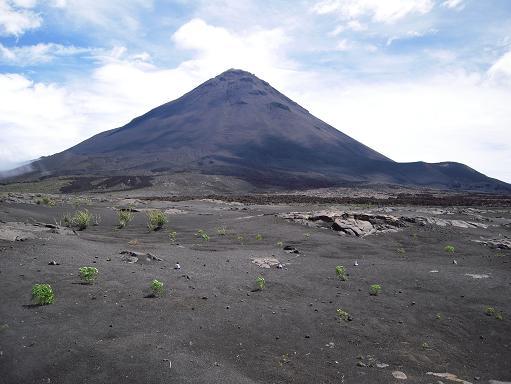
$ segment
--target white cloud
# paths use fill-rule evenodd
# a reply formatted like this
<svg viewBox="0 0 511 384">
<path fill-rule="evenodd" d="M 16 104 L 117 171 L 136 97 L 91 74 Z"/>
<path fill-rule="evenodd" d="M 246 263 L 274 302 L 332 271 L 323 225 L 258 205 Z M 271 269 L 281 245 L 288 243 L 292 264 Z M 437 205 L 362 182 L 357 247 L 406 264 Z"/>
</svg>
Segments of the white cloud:
<svg viewBox="0 0 511 384">
<path fill-rule="evenodd" d="M 429 35 L 438 33 L 438 29 L 430 29 L 426 31 L 408 31 L 405 33 L 401 35 L 391 37 L 387 39 L 387 41 L 386 45 L 389 46 L 395 41 L 400 40 L 404 40 L 418 38 Z"/>
<path fill-rule="evenodd" d="M 59 44 L 50 43 L 46 44 L 41 43 L 36 45 L 15 47 L 9 48 L 0 43 L 0 63 L 12 64 L 22 66 L 51 62 L 56 56 L 68 56 L 85 53 L 94 51 L 88 48 L 83 48 L 72 46 L 66 46 Z"/>
<path fill-rule="evenodd" d="M 429 13 L 435 4 L 433 0 L 336 0 L 323 0 L 316 4 L 312 9 L 318 14 L 328 14 L 332 13 L 337 14 L 340 18 L 345 20 L 356 19 L 367 17 L 371 18 L 373 22 L 393 23 L 413 13 L 424 14 Z"/>
<path fill-rule="evenodd" d="M 493 82 L 506 84 L 511 86 L 511 51 L 509 51 L 500 58 L 492 66 L 488 71 L 488 76 Z"/>
<path fill-rule="evenodd" d="M 460 10 L 464 8 L 464 0 L 445 0 L 442 4 L 442 6 L 452 9 Z"/>
<path fill-rule="evenodd" d="M 119 32 L 136 31 L 140 26 L 139 18 L 137 16 L 140 10 L 152 8 L 153 0 L 98 0 L 94 1 L 86 0 L 52 0 L 49 5 L 60 10 L 64 16 L 71 20 L 73 24 L 86 25 L 91 25 L 103 27 L 113 31 L 112 26 L 118 29 Z"/>
<path fill-rule="evenodd" d="M 336 49 L 340 51 L 347 51 L 351 49 L 352 49 L 352 45 L 349 43 L 347 39 L 342 39 L 344 40 L 339 41 L 337 45 L 336 44 Z"/>
<path fill-rule="evenodd" d="M 27 8 L 34 6 L 36 2 L 28 0 L 0 0 L 0 35 L 10 36 L 8 35 L 19 36 L 29 30 L 39 28 L 41 25 L 43 20 L 39 14 Z"/>
<path fill-rule="evenodd" d="M 186 68 L 204 76 L 213 76 L 231 67 L 240 68 L 250 71 L 255 71 L 271 78 L 277 78 L 276 73 L 284 73 L 283 68 L 291 69 L 296 65 L 286 57 L 284 48 L 289 39 L 281 28 L 258 30 L 248 33 L 234 33 L 224 28 L 212 26 L 200 19 L 193 19 L 178 29 L 172 36 L 172 40 L 178 48 L 195 51 L 195 58 L 182 63 L 179 68 Z"/>
</svg>

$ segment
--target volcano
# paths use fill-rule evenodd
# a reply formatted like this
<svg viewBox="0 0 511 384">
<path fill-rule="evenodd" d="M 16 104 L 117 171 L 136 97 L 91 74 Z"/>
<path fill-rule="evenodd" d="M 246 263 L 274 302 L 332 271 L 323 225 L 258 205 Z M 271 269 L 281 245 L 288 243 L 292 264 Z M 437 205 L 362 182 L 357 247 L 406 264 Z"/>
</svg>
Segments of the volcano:
<svg viewBox="0 0 511 384">
<path fill-rule="evenodd" d="M 241 70 L 231 69 L 207 81 L 178 99 L 162 105 L 131 121 L 125 126 L 100 133 L 65 151 L 39 160 L 32 164 L 36 174 L 48 176 L 79 175 L 109 176 L 132 175 L 155 175 L 188 172 L 203 174 L 235 176 L 256 185 L 292 188 L 366 184 L 392 184 L 466 190 L 495 191 L 510 191 L 511 186 L 486 176 L 460 163 L 446 162 L 432 164 L 422 162 L 398 163 L 364 145 L 315 117 L 302 107 L 253 74 Z"/>
</svg>

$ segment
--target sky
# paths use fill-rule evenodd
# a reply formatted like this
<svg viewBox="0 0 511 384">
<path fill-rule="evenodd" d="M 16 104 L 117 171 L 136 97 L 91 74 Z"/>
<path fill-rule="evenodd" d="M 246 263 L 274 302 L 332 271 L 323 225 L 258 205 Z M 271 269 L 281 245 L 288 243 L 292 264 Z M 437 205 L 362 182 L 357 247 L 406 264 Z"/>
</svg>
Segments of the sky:
<svg viewBox="0 0 511 384">
<path fill-rule="evenodd" d="M 511 182 L 511 1 L 503 0 L 189 0 L 0 0 L 0 170 L 8 169 L 30 160 L 64 150 L 99 132 L 121 126 L 152 108 L 174 99 L 210 78 L 230 68 L 244 69 L 267 81 L 322 120 L 396 161 L 458 161 L 495 178 Z"/>
</svg>

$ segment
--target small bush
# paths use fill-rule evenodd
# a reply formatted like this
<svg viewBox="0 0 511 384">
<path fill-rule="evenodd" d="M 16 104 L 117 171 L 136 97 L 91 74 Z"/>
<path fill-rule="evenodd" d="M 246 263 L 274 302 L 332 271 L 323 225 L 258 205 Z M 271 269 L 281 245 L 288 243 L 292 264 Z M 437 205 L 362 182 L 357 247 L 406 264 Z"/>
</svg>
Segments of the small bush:
<svg viewBox="0 0 511 384">
<path fill-rule="evenodd" d="M 345 281 L 347 280 L 347 276 L 345 267 L 343 266 L 336 266 L 335 271 L 336 275 L 341 281 Z"/>
<path fill-rule="evenodd" d="M 168 221 L 166 216 L 164 212 L 160 210 L 152 210 L 147 213 L 148 221 L 148 229 L 156 231 L 162 228 Z"/>
<path fill-rule="evenodd" d="M 348 312 L 345 311 L 339 308 L 339 309 L 336 310 L 336 313 L 340 320 L 347 321 L 345 322 L 351 321 L 351 317 Z"/>
<path fill-rule="evenodd" d="M 485 314 L 488 316 L 494 317 L 498 320 L 503 320 L 503 317 L 502 312 L 497 311 L 494 307 L 486 307 L 485 310 Z"/>
<path fill-rule="evenodd" d="M 79 270 L 79 275 L 82 280 L 86 283 L 88 284 L 92 284 L 95 280 L 98 274 L 98 269 L 94 267 L 90 267 L 86 266 L 85 267 L 81 267 Z"/>
<path fill-rule="evenodd" d="M 446 245 L 444 249 L 446 251 L 444 252 L 450 253 L 454 253 L 455 249 L 455 247 L 451 245 Z"/>
<path fill-rule="evenodd" d="M 244 239 L 244 236 L 240 235 L 237 235 L 237 240 L 241 243 L 243 243 Z"/>
<path fill-rule="evenodd" d="M 47 196 L 44 196 L 42 197 L 36 201 L 36 204 L 40 205 L 42 204 L 50 207 L 54 207 L 56 204 L 54 200 Z"/>
<path fill-rule="evenodd" d="M 177 232 L 175 231 L 170 231 L 168 235 L 170 240 L 173 244 L 176 243 L 177 239 Z"/>
<path fill-rule="evenodd" d="M 32 296 L 33 300 L 35 300 L 38 305 L 46 305 L 54 303 L 54 294 L 52 289 L 50 285 L 48 284 L 35 284 L 32 289 Z"/>
<path fill-rule="evenodd" d="M 259 289 L 262 290 L 265 288 L 266 284 L 264 277 L 260 276 L 256 278 L 256 283 Z"/>
<path fill-rule="evenodd" d="M 158 280 L 154 279 L 151 283 L 150 287 L 153 295 L 157 297 L 163 295 L 164 291 L 164 284 Z"/>
<path fill-rule="evenodd" d="M 87 228 L 91 223 L 92 219 L 92 215 L 87 209 L 83 209 L 85 210 L 78 211 L 74 214 L 70 221 L 71 226 L 75 227 L 79 230 L 83 230 Z"/>
<path fill-rule="evenodd" d="M 259 241 L 263 239 L 263 236 L 260 234 L 256 234 L 255 239 Z"/>
<path fill-rule="evenodd" d="M 92 217 L 92 222 L 93 226 L 99 226 L 100 222 L 101 224 L 102 219 L 101 215 L 97 214 L 93 214 Z"/>
<path fill-rule="evenodd" d="M 200 229 L 199 229 L 195 235 L 201 238 L 205 241 L 209 241 L 209 236 L 204 230 Z"/>
<path fill-rule="evenodd" d="M 375 296 L 379 295 L 381 291 L 381 286 L 378 284 L 374 284 L 370 286 L 369 291 L 370 295 Z"/>
<path fill-rule="evenodd" d="M 119 210 L 118 213 L 118 218 L 119 222 L 118 227 L 120 229 L 124 228 L 132 221 L 134 217 L 134 213 L 132 211 L 128 210 Z"/>
<path fill-rule="evenodd" d="M 283 247 L 283 243 L 284 242 L 280 241 L 278 243 L 277 241 L 277 246 L 282 248 Z"/>
<path fill-rule="evenodd" d="M 224 227 L 219 227 L 221 228 L 217 228 L 217 231 L 218 235 L 223 236 L 227 235 L 226 234 L 226 228 Z"/>
</svg>

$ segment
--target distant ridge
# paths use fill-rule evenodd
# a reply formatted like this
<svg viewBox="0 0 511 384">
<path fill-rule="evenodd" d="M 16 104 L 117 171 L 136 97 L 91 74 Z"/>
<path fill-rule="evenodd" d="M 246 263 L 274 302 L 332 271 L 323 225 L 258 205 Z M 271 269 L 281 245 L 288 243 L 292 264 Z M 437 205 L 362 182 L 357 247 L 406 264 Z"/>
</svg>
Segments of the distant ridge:
<svg viewBox="0 0 511 384">
<path fill-rule="evenodd" d="M 312 115 L 305 109 L 251 73 L 236 69 L 231 69 L 207 81 L 178 99 L 162 105 L 134 119 L 125 126 L 100 133 L 65 151 L 34 162 L 32 175 L 91 175 L 102 176 L 166 174 L 180 172 L 194 172 L 213 175 L 225 175 L 238 177 L 260 186 L 277 186 L 289 188 L 318 187 L 351 184 L 391 184 L 451 189 L 510 193 L 511 185 L 488 177 L 462 164 L 453 162 L 431 163 L 420 162 L 397 163 L 348 136 Z"/>
</svg>

